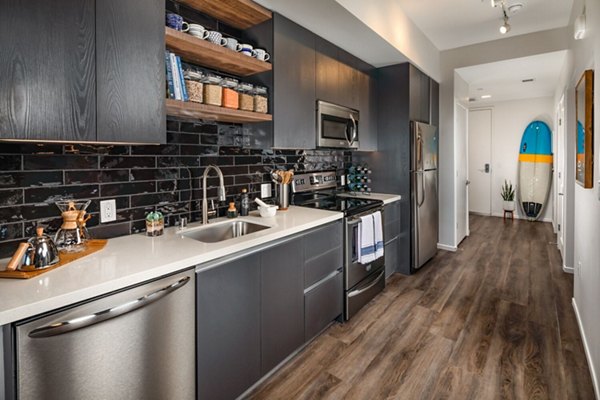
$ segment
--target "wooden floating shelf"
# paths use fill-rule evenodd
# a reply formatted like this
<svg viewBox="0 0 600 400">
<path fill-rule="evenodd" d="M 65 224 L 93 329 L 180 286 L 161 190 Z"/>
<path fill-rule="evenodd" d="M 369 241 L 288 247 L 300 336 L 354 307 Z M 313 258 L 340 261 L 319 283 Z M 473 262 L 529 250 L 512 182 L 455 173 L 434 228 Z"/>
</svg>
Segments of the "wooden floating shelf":
<svg viewBox="0 0 600 400">
<path fill-rule="evenodd" d="M 272 70 L 272 64 L 262 61 L 256 59 L 215 44 L 205 40 L 199 39 L 189 34 L 180 32 L 176 30 L 166 27 L 165 36 L 166 46 L 183 59 L 189 62 L 221 71 L 239 76 L 248 76 L 263 72 Z"/>
<path fill-rule="evenodd" d="M 230 109 L 221 107 L 190 102 L 185 102 L 171 99 L 167 99 L 166 102 L 167 115 L 186 118 L 208 120 L 220 122 L 239 123 L 267 122 L 272 120 L 272 115 L 246 111 Z"/>
<path fill-rule="evenodd" d="M 272 12 L 251 0 L 222 0 L 218 1 L 212 0 L 178 0 L 179 2 L 211 16 L 233 27 L 244 30 L 263 22 L 272 19 Z"/>
</svg>

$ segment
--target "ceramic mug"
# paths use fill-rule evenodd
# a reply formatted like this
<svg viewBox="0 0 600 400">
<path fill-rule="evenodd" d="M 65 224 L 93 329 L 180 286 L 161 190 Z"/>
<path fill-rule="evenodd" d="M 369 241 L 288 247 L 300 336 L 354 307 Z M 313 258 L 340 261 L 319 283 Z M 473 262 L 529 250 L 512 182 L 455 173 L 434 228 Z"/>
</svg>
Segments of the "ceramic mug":
<svg viewBox="0 0 600 400">
<path fill-rule="evenodd" d="M 213 43 L 221 46 L 225 46 L 225 43 L 221 33 L 217 31 L 208 31 L 208 33 L 207 40 Z"/>
<path fill-rule="evenodd" d="M 240 47 L 240 52 L 246 56 L 255 57 L 255 53 L 253 49 L 253 46 L 249 44 L 241 44 Z"/>
<path fill-rule="evenodd" d="M 270 58 L 270 54 L 265 51 L 267 50 L 261 49 L 260 48 L 254 50 L 255 55 L 254 53 L 253 57 L 255 57 L 259 60 L 264 61 L 268 61 Z"/>
<path fill-rule="evenodd" d="M 207 39 L 209 35 L 209 33 L 202 25 L 196 24 L 189 24 L 189 29 L 188 33 L 198 38 L 203 39 Z"/>
<path fill-rule="evenodd" d="M 242 50 L 242 48 L 237 39 L 233 38 L 226 38 L 224 39 L 225 45 L 228 49 L 238 52 Z"/>
<path fill-rule="evenodd" d="M 166 25 L 171 28 L 179 31 L 186 32 L 189 30 L 189 24 L 183 20 L 183 17 L 178 14 L 168 12 L 170 13 L 166 13 Z"/>
</svg>

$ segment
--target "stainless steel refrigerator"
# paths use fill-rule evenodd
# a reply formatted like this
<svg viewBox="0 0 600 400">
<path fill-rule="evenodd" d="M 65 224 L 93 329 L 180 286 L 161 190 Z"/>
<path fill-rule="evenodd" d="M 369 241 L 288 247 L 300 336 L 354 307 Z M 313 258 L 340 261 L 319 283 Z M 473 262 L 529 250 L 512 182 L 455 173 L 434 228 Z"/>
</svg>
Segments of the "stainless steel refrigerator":
<svg viewBox="0 0 600 400">
<path fill-rule="evenodd" d="M 439 228 L 438 223 L 438 127 L 418 122 L 411 121 L 411 234 L 411 270 L 415 270 L 421 267 L 436 254 Z"/>
</svg>

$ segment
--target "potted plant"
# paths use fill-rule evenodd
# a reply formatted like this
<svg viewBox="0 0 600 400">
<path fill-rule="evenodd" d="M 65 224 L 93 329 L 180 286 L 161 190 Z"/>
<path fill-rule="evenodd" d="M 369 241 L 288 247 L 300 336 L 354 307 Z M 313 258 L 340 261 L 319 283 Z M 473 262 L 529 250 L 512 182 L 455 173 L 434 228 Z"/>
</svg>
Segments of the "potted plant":
<svg viewBox="0 0 600 400">
<path fill-rule="evenodd" d="M 515 211 L 515 205 L 514 201 L 515 191 L 511 182 L 506 180 L 505 181 L 503 187 L 502 185 L 501 195 L 503 199 L 503 209 L 506 211 Z"/>
</svg>

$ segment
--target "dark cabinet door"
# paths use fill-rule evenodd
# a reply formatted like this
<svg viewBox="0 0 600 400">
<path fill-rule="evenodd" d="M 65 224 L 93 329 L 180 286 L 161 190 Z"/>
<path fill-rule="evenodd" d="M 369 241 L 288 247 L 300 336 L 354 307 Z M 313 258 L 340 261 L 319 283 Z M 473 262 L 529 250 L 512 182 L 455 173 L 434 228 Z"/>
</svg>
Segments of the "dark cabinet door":
<svg viewBox="0 0 600 400">
<path fill-rule="evenodd" d="M 410 97 L 410 104 L 409 108 L 410 112 L 410 119 L 413 120 L 426 123 L 430 123 L 430 78 L 412 65 L 410 65 L 409 73 Z"/>
<path fill-rule="evenodd" d="M 162 143 L 166 142 L 166 133 L 164 43 L 164 0 L 102 0 L 96 2 L 96 32 L 97 106 L 98 112 L 97 133 L 98 141 L 115 142 Z"/>
<path fill-rule="evenodd" d="M 359 96 L 358 109 L 360 113 L 359 130 L 360 150 L 367 151 L 377 151 L 377 104 L 376 81 L 371 73 L 358 71 L 359 83 Z"/>
<path fill-rule="evenodd" d="M 285 148 L 312 149 L 317 145 L 315 136 L 316 122 L 315 78 L 315 35 L 309 31 L 280 15 L 276 14 L 274 18 L 274 46 L 275 50 L 273 54 L 274 78 L 274 147 Z"/>
<path fill-rule="evenodd" d="M 260 254 L 254 254 L 232 261 L 226 262 L 212 269 L 198 273 L 197 278 L 197 391 L 199 399 L 235 399 L 260 378 Z"/>
<path fill-rule="evenodd" d="M 430 124 L 439 127 L 439 83 L 431 79 L 430 83 L 431 85 L 431 100 L 430 98 L 431 106 L 431 120 Z"/>
<path fill-rule="evenodd" d="M 340 85 L 340 64 L 338 60 L 338 48 L 324 39 L 317 37 L 315 46 L 316 52 L 316 96 L 317 100 L 327 101 L 336 104 L 341 104 Z"/>
<path fill-rule="evenodd" d="M 25 2 L 10 0 L 0 0 L 0 136 L 4 139 L 83 141 L 95 140 L 96 111 L 95 90 L 94 0 L 29 0 Z"/>
<path fill-rule="evenodd" d="M 304 319 L 303 256 L 302 239 L 295 239 L 266 250 L 261 253 L 261 330 L 262 362 L 261 370 L 262 374 L 267 373 L 303 344 L 304 340 Z"/>
</svg>

